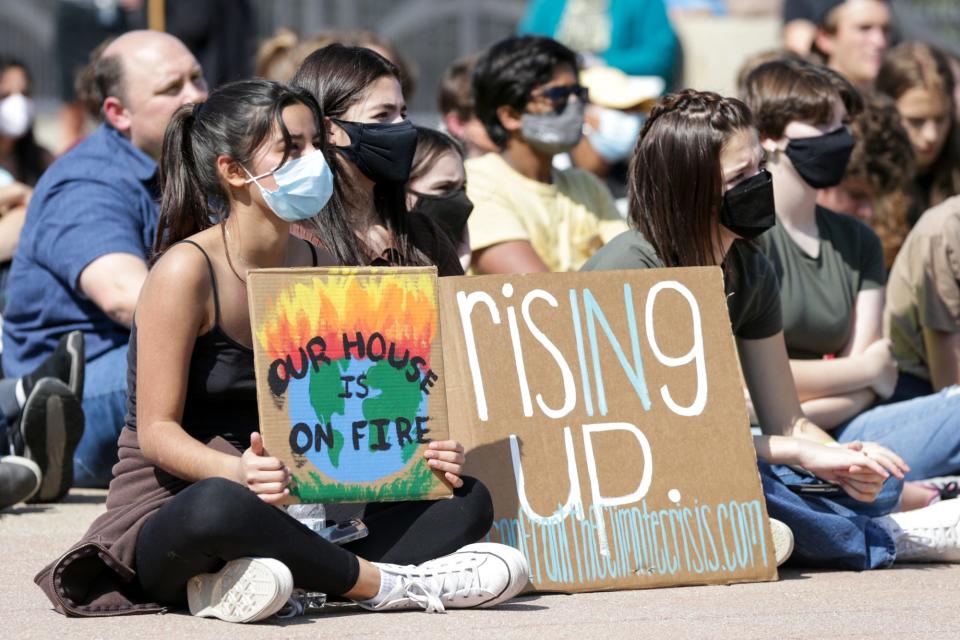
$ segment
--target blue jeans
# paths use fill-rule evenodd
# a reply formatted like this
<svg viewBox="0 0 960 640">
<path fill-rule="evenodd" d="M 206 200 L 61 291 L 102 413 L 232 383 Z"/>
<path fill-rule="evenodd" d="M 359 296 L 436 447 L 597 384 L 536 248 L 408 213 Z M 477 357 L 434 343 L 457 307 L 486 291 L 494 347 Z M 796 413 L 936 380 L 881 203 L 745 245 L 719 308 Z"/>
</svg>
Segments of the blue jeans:
<svg viewBox="0 0 960 640">
<path fill-rule="evenodd" d="M 831 434 L 840 442 L 859 440 L 878 442 L 901 456 L 911 468 L 907 480 L 917 480 L 960 472 L 960 386 L 955 385 L 944 389 L 937 393 L 897 403 L 875 406 L 836 428 Z"/>
<path fill-rule="evenodd" d="M 117 439 L 125 423 L 127 392 L 127 345 L 123 345 L 105 353 L 94 360 L 86 362 L 85 371 L 84 394 L 82 405 L 85 417 L 85 430 L 74 455 L 74 485 L 81 487 L 107 487 L 112 477 L 112 468 L 118 460 Z"/>
<path fill-rule="evenodd" d="M 759 460 L 758 464 L 769 515 L 787 524 L 795 534 L 795 548 L 789 563 L 805 566 L 852 570 L 862 570 L 882 568 L 892 564 L 895 558 L 895 545 L 891 536 L 872 518 L 891 512 L 898 502 L 903 482 L 892 477 L 886 481 L 876 501 L 872 503 L 858 502 L 841 491 L 828 494 L 797 494 L 788 487 L 792 484 L 801 484 L 817 480 L 796 474 L 791 468 Z"/>
</svg>

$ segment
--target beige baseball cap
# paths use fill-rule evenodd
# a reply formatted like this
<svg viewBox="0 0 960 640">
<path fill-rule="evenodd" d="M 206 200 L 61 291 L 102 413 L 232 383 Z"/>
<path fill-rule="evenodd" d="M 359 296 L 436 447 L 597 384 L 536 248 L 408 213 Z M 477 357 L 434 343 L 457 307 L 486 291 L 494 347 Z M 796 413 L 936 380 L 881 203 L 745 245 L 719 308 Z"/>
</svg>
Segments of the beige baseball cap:
<svg viewBox="0 0 960 640">
<path fill-rule="evenodd" d="M 656 76 L 630 76 L 615 67 L 595 66 L 580 71 L 580 83 L 588 89 L 591 103 L 610 108 L 624 110 L 644 106 L 660 97 L 665 89 L 665 80 Z"/>
</svg>

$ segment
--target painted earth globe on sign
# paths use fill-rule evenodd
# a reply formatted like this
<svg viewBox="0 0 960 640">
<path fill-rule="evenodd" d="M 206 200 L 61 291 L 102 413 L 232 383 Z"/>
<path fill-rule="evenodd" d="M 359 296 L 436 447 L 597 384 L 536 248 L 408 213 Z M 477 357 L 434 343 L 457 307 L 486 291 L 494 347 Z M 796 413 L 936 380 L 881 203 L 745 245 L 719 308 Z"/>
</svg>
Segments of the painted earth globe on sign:
<svg viewBox="0 0 960 640">
<path fill-rule="evenodd" d="M 328 424 L 332 429 L 333 447 L 318 438 L 303 454 L 328 478 L 344 484 L 372 483 L 397 473 L 407 466 L 418 447 L 415 432 L 418 417 L 428 416 L 428 396 L 421 391 L 418 379 L 411 382 L 404 373 L 384 360 L 375 362 L 368 359 L 342 359 L 321 366 L 303 379 L 292 380 L 288 388 L 288 402 L 291 424 L 319 425 L 324 432 Z M 361 421 L 367 423 L 356 430 L 353 424 Z"/>
</svg>

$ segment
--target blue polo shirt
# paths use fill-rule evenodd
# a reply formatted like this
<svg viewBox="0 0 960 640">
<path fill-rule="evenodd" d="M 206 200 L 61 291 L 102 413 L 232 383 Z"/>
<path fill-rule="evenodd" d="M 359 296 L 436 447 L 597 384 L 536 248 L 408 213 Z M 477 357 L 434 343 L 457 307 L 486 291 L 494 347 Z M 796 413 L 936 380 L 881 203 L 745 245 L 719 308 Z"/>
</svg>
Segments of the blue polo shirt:
<svg viewBox="0 0 960 640">
<path fill-rule="evenodd" d="M 20 376 L 30 372 L 53 351 L 62 335 L 73 330 L 84 331 L 87 362 L 129 341 L 129 330 L 111 319 L 79 290 L 79 275 L 94 260 L 110 253 L 129 253 L 146 260 L 155 238 L 158 212 L 157 163 L 110 126 L 103 124 L 90 136 L 55 162 L 42 176 L 35 188 L 12 265 L 3 324 L 3 367 L 6 377 Z"/>
</svg>

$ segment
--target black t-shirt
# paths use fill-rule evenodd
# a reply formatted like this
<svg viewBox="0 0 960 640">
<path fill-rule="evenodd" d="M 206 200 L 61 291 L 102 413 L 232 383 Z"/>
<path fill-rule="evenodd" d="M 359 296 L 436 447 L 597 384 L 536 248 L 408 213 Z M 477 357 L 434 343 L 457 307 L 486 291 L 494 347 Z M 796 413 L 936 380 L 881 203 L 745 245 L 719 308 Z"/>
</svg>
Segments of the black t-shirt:
<svg viewBox="0 0 960 640">
<path fill-rule="evenodd" d="M 728 310 L 734 335 L 742 339 L 763 339 L 779 333 L 782 329 L 779 289 L 776 275 L 771 264 L 765 256 L 742 242 L 735 242 L 725 258 L 725 291 L 727 295 Z M 659 268 L 665 267 L 655 250 L 639 231 L 631 229 L 619 235 L 605 245 L 582 267 L 582 271 Z"/>
</svg>

